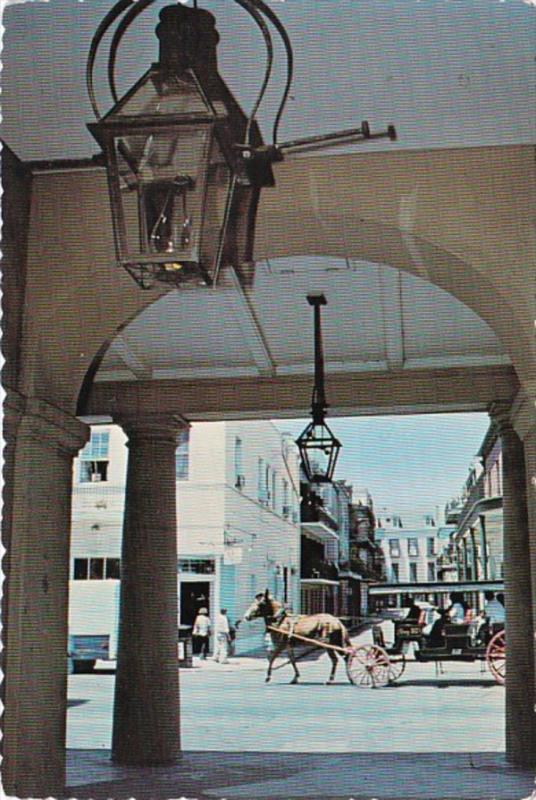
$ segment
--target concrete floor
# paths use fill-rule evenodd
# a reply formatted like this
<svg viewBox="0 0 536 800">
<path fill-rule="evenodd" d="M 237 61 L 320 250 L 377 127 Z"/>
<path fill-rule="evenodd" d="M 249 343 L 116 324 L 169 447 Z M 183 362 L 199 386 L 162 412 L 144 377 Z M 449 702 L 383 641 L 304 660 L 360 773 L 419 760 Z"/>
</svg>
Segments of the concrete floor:
<svg viewBox="0 0 536 800">
<path fill-rule="evenodd" d="M 534 787 L 534 774 L 507 765 L 504 758 L 503 688 L 495 684 L 488 672 L 480 673 L 480 664 L 447 664 L 445 674 L 436 678 L 433 665 L 411 664 L 397 686 L 373 690 L 356 688 L 347 682 L 342 664 L 336 685 L 323 685 L 330 668 L 327 657 L 301 665 L 302 684 L 291 687 L 289 667 L 275 671 L 272 684 L 263 684 L 265 662 L 252 659 L 238 659 L 225 666 L 197 660 L 194 669 L 181 671 L 182 731 L 183 758 L 173 768 L 125 769 L 111 765 L 109 758 L 114 674 L 76 675 L 69 678 L 68 763 L 68 796 L 79 798 L 167 798 L 216 798 L 254 800 L 291 800 L 295 798 L 431 800 L 522 800 L 530 795 Z"/>
</svg>

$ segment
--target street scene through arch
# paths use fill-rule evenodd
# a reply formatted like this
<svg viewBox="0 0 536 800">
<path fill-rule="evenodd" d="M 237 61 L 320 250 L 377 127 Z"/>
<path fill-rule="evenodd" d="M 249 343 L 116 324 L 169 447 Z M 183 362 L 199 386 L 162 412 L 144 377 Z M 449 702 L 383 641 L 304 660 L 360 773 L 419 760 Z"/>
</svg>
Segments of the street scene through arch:
<svg viewBox="0 0 536 800">
<path fill-rule="evenodd" d="M 176 795 L 324 797 L 326 785 L 343 796 L 399 796 L 401 784 L 418 797 L 520 797 L 531 792 L 536 755 L 534 620 L 535 606 L 536 344 L 534 338 L 534 5 L 522 2 L 421 3 L 325 2 L 262 2 L 117 3 L 53 0 L 46 4 L 11 4 L 4 11 L 3 98 L 4 450 L 4 787 L 12 796 L 172 796 Z M 435 780 L 429 782 L 407 727 L 407 752 L 386 770 L 382 754 L 323 759 L 323 740 L 337 741 L 337 731 L 306 730 L 310 750 L 318 747 L 311 776 L 284 754 L 287 722 L 256 702 L 259 673 L 237 682 L 233 714 L 241 721 L 242 697 L 251 701 L 250 758 L 195 755 L 195 706 L 186 699 L 198 675 L 214 682 L 231 672 L 247 647 L 264 646 L 262 615 L 268 608 L 282 624 L 292 625 L 290 608 L 344 616 L 350 630 L 370 607 L 386 616 L 365 633 L 379 659 L 340 663 L 334 686 L 322 686 L 315 698 L 324 724 L 345 691 L 353 725 L 367 705 L 406 702 L 433 670 L 432 702 L 452 691 L 439 663 L 408 663 L 395 684 L 388 679 L 403 668 L 399 616 L 412 598 L 421 605 L 415 628 L 436 623 L 426 613 L 447 600 L 432 589 L 439 569 L 466 594 L 451 603 L 464 622 L 445 621 L 443 638 L 456 658 L 494 631 L 465 614 L 484 607 L 486 591 L 505 595 L 506 682 L 478 688 L 504 701 L 504 748 L 494 760 L 475 752 L 428 763 Z M 456 529 L 444 564 L 434 552 L 442 537 L 418 535 L 399 501 L 393 509 L 361 471 L 346 476 L 362 497 L 348 521 L 360 531 L 353 543 L 335 530 L 330 506 L 345 490 L 325 480 L 319 490 L 303 489 L 300 473 L 314 449 L 310 427 L 324 430 L 327 410 L 327 465 L 343 467 L 348 450 L 341 419 L 388 416 L 401 425 L 415 414 L 486 414 L 493 425 L 475 444 L 478 458 L 461 479 L 468 507 L 439 509 Z M 229 474 L 236 503 L 251 497 L 260 519 L 278 523 L 270 544 L 226 508 L 188 492 L 177 502 L 177 478 L 195 452 L 210 463 L 216 477 L 199 481 L 205 493 Z M 87 691 L 114 682 L 112 730 L 95 729 L 99 752 L 65 752 L 65 725 L 93 708 L 85 694 L 67 695 L 67 683 Z M 217 604 L 228 610 L 220 625 L 239 623 L 230 663 L 188 668 L 192 614 L 216 622 Z M 80 592 L 102 588 L 98 604 L 117 609 L 118 574 L 122 596 L 117 638 L 92 628 L 68 635 L 68 578 Z M 283 668 L 258 690 L 298 700 L 328 678 L 325 660 L 298 662 L 301 686 L 282 685 Z M 251 450 L 237 430 L 215 459 L 215 440 L 245 424 L 265 426 L 264 451 L 245 469 Z M 115 675 L 79 674 L 91 662 L 97 634 L 102 653 L 118 651 Z M 181 554 L 177 523 L 189 504 L 206 516 L 188 520 L 195 547 Z M 117 433 L 125 444 L 121 491 L 108 491 L 117 477 L 108 454 Z M 107 514 L 122 516 L 119 551 L 108 553 Z M 358 692 L 345 675 L 358 676 L 360 664 L 382 689 Z M 259 735 L 274 738 L 273 752 L 254 773 Z M 304 422 L 282 446 L 273 419 Z M 348 656 L 340 628 L 329 627 L 325 644 Z M 479 697 L 465 703 L 464 734 L 478 715 Z M 436 509 L 423 509 L 423 531 L 438 530 Z M 384 716 L 368 728 L 372 740 L 385 739 Z M 92 546 L 72 552 L 78 525 Z M 214 712 L 223 718 L 223 700 L 213 682 Z M 396 446 L 410 476 L 410 446 Z M 446 670 L 480 667 L 452 658 Z M 218 659 L 226 661 L 227 632 L 222 630 Z M 500 649 L 486 662 L 501 674 Z M 301 430 L 301 465 L 291 442 Z M 463 718 L 443 716 L 445 732 Z M 200 425 L 212 426 L 208 442 L 197 433 Z M 369 567 L 379 580 L 363 590 Z M 502 507 L 503 551 L 496 548 Z M 249 607 L 233 593 L 237 579 Z M 218 530 L 220 551 L 207 553 Z M 260 561 L 243 576 L 249 558 Z"/>
</svg>

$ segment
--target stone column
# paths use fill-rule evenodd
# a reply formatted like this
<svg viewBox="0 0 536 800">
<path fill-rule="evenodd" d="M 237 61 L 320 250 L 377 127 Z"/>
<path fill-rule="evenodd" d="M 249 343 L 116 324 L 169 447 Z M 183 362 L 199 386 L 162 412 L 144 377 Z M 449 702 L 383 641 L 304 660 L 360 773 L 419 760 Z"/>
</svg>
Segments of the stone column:
<svg viewBox="0 0 536 800">
<path fill-rule="evenodd" d="M 536 676 L 536 395 L 528 396 L 520 393 L 513 405 L 512 414 L 515 429 L 523 443 L 525 459 L 526 487 L 531 573 L 532 591 L 533 633 L 534 637 L 535 674 Z M 536 755 L 532 762 L 536 764 Z M 536 705 L 534 709 L 536 719 Z"/>
<path fill-rule="evenodd" d="M 525 464 L 523 443 L 512 426 L 509 407 L 495 403 L 490 412 L 501 438 L 503 466 L 503 511 L 504 567 L 506 606 L 506 640 L 507 662 L 505 694 L 506 740 L 506 758 L 517 765 L 530 766 L 536 765 L 536 736 L 534 650 L 534 611 L 532 603 L 530 555 Z"/>
<path fill-rule="evenodd" d="M 19 797 L 38 797 L 57 796 L 63 793 L 65 782 L 65 735 L 67 696 L 67 650 L 69 539 L 71 516 L 72 458 L 88 439 L 89 428 L 74 418 L 42 401 L 33 398 L 27 400 L 19 421 L 7 476 L 9 481 L 10 551 L 6 589 L 9 612 L 7 634 L 9 641 L 5 656 L 4 762 L 3 768 L 4 788 L 7 793 Z"/>
<path fill-rule="evenodd" d="M 121 416 L 116 419 L 127 435 L 129 452 L 127 474 L 122 549 L 120 619 L 113 722 L 112 759 L 118 764 L 145 766 L 170 765 L 178 759 L 180 751 L 180 715 L 179 710 L 177 542 L 175 456 L 178 432 L 185 423 L 181 419 L 148 414 L 140 417 Z"/>
</svg>

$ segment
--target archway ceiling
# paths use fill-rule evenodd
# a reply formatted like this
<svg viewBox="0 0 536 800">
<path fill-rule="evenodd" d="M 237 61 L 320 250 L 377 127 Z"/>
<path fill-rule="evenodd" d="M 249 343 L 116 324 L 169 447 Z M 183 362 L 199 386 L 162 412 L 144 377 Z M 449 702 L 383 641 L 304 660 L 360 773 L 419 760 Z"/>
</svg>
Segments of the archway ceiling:
<svg viewBox="0 0 536 800">
<path fill-rule="evenodd" d="M 492 330 L 473 312 L 449 294 L 422 279 L 387 266 L 333 258 L 299 257 L 257 263 L 251 287 L 243 290 L 232 272 L 226 272 L 220 288 L 172 291 L 155 302 L 126 327 L 111 344 L 96 375 L 95 382 L 218 379 L 266 376 L 310 375 L 313 371 L 313 317 L 306 299 L 307 293 L 324 292 L 328 301 L 322 315 L 323 340 L 327 373 L 383 372 L 391 370 L 447 369 L 505 365 L 510 363 Z"/>
<path fill-rule="evenodd" d="M 397 126 L 398 142 L 380 140 L 367 144 L 367 152 L 378 150 L 495 146 L 533 143 L 536 135 L 534 58 L 536 9 L 531 0 L 472 0 L 463 4 L 441 0 L 285 0 L 268 0 L 287 28 L 295 49 L 295 78 L 292 95 L 281 123 L 281 140 L 356 126 L 367 118 L 375 130 L 391 122 Z M 84 158 L 98 149 L 85 126 L 93 117 L 85 88 L 85 61 L 92 36 L 101 18 L 112 7 L 112 0 L 50 0 L 46 3 L 11 3 L 3 11 L 2 136 L 22 160 Z M 246 111 L 252 107 L 264 70 L 264 55 L 258 33 L 248 16 L 231 1 L 205 0 L 199 4 L 215 13 L 221 37 L 219 57 L 221 73 Z M 119 93 L 130 87 L 156 58 L 157 48 L 154 30 L 164 0 L 159 0 L 129 31 L 117 60 Z M 265 138 L 269 139 L 284 80 L 284 59 L 276 58 L 275 83 L 262 104 L 259 119 Z M 99 97 L 104 111 L 111 105 L 110 98 L 104 93 Z M 98 75 L 105 77 L 106 64 L 98 64 Z"/>
</svg>

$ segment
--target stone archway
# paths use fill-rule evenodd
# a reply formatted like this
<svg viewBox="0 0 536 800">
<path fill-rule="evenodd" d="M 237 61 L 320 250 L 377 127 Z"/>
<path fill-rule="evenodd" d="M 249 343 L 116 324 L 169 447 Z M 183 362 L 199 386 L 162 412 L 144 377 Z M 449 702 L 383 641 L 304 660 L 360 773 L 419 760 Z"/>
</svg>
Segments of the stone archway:
<svg viewBox="0 0 536 800">
<path fill-rule="evenodd" d="M 6 711 L 6 775 L 14 794 L 34 793 L 59 794 L 63 778 L 62 716 L 65 711 L 63 656 L 66 597 L 66 533 L 68 529 L 70 460 L 88 433 L 74 418 L 82 386 L 92 381 L 97 356 L 125 325 L 152 304 L 155 296 L 141 293 L 127 276 L 115 269 L 104 170 L 93 162 L 69 167 L 35 167 L 26 188 L 30 203 L 27 252 L 16 256 L 25 264 L 25 287 L 12 298 L 21 321 L 22 341 L 13 391 L 17 403 L 12 462 L 8 469 L 12 531 L 9 620 L 11 632 Z M 387 264 L 419 276 L 444 289 L 474 310 L 495 332 L 514 366 L 485 376 L 474 374 L 477 394 L 485 386 L 494 390 L 489 399 L 512 401 L 520 385 L 530 400 L 536 386 L 531 285 L 534 236 L 530 215 L 535 193 L 533 154 L 529 147 L 346 155 L 332 159 L 308 158 L 278 166 L 276 189 L 264 192 L 258 221 L 256 259 L 323 254 Z M 309 375 L 267 376 L 217 379 L 206 393 L 204 415 L 228 413 L 247 416 L 265 412 L 271 402 L 291 413 L 302 408 L 310 390 Z M 187 415 L 199 390 L 198 378 L 157 384 L 141 379 L 122 383 L 120 399 L 95 382 L 83 412 L 108 414 L 112 410 L 145 414 L 157 395 L 159 411 L 181 412 Z M 382 373 L 383 397 L 411 398 L 415 393 L 415 375 Z M 432 405 L 442 390 L 453 388 L 453 376 L 430 371 L 424 378 Z M 522 413 L 529 469 L 533 469 L 535 438 L 533 407 Z M 332 391 L 351 402 L 368 380 L 357 373 Z M 27 608 L 40 608 L 49 632 L 46 643 L 26 613 Z M 61 701 L 51 727 L 40 724 L 59 696 Z M 30 653 L 39 654 L 31 674 L 22 669 Z M 463 390 L 465 374 L 458 376 L 457 392 Z M 36 547 L 36 530 L 43 534 Z M 40 730 L 38 747 L 33 740 Z"/>
</svg>

